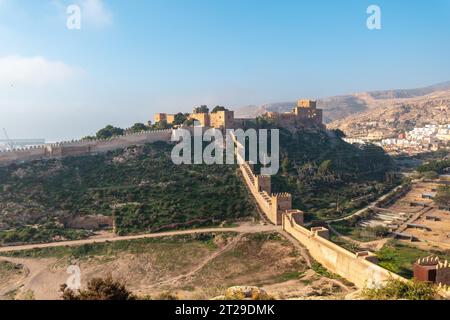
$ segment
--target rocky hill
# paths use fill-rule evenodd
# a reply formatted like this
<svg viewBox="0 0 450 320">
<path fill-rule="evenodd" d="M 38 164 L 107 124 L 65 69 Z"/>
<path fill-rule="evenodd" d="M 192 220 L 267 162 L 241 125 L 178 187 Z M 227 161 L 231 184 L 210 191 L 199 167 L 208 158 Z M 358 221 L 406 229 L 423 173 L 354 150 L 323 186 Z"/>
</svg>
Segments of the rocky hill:
<svg viewBox="0 0 450 320">
<path fill-rule="evenodd" d="M 407 125 L 418 123 L 427 123 L 434 122 L 439 116 L 436 110 L 440 111 L 441 105 L 448 106 L 448 100 L 450 97 L 450 82 L 446 82 L 427 87 L 414 89 L 407 89 L 376 91 L 350 94 L 346 95 L 329 97 L 318 100 L 318 107 L 324 109 L 324 120 L 327 124 L 332 123 L 332 128 L 341 127 L 346 131 L 351 126 L 351 121 L 360 121 L 357 115 L 368 115 L 368 118 L 377 121 L 382 117 L 386 116 L 395 123 L 399 122 L 401 125 L 408 120 Z M 292 102 L 273 103 L 260 106 L 248 106 L 240 108 L 235 111 L 237 117 L 253 117 L 261 115 L 269 111 L 276 112 L 289 112 L 295 104 L 293 100 Z M 424 108 L 431 108 L 428 110 L 419 110 Z M 406 116 L 402 117 L 405 112 Z"/>
<path fill-rule="evenodd" d="M 420 127 L 429 124 L 446 124 L 450 123 L 450 90 L 445 91 L 435 92 L 426 95 L 413 98 L 381 99 L 378 100 L 376 106 L 369 110 L 349 116 L 345 118 L 335 121 L 327 126 L 332 129 L 337 128 L 342 130 L 349 136 L 355 137 L 366 136 L 370 132 L 379 131 L 386 137 L 390 136 L 394 137 L 401 133 L 408 131 L 416 127 Z M 395 93 L 380 93 L 379 97 L 386 97 Z"/>
</svg>

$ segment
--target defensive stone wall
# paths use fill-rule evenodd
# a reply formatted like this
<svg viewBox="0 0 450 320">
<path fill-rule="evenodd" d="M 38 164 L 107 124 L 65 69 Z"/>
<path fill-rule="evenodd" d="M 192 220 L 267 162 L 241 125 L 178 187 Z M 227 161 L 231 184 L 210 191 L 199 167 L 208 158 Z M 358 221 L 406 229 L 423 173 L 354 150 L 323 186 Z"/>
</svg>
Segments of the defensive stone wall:
<svg viewBox="0 0 450 320">
<path fill-rule="evenodd" d="M 17 150 L 0 152 L 0 166 L 37 160 L 57 158 L 72 156 L 78 156 L 102 153 L 134 145 L 140 145 L 160 141 L 170 142 L 172 135 L 172 129 L 165 130 L 146 131 L 100 140 L 89 140 L 69 141 Z"/>
<path fill-rule="evenodd" d="M 251 193 L 256 200 L 257 204 L 271 222 L 276 225 L 282 225 L 282 213 L 292 209 L 292 199 L 291 195 L 286 193 L 276 194 L 271 193 L 271 176 L 255 175 L 250 163 L 245 161 L 242 157 L 244 148 L 237 139 L 234 134 L 230 134 L 235 144 L 235 152 L 240 169 L 246 184 Z"/>
<path fill-rule="evenodd" d="M 287 213 L 283 215 L 283 229 L 290 234 L 307 248 L 312 257 L 330 271 L 339 275 L 353 283 L 359 288 L 381 286 L 386 280 L 393 279 L 399 279 L 406 280 L 398 275 L 387 270 L 373 263 L 373 254 L 368 252 L 358 253 L 353 253 L 341 247 L 327 239 L 328 230 L 325 228 L 320 228 L 309 230 L 298 223 L 295 217 L 296 213 Z"/>
<path fill-rule="evenodd" d="M 319 227 L 308 230 L 303 225 L 304 217 L 304 213 L 299 210 L 292 209 L 292 197 L 289 193 L 277 194 L 270 194 L 271 176 L 266 176 L 262 177 L 254 174 L 250 163 L 243 161 L 239 151 L 242 147 L 233 135 L 236 147 L 236 155 L 240 164 L 240 169 L 245 182 L 261 210 L 271 222 L 277 225 L 282 225 L 284 230 L 290 234 L 308 249 L 312 257 L 330 271 L 339 275 L 353 283 L 359 288 L 380 286 L 384 282 L 389 279 L 399 279 L 406 280 L 398 275 L 387 270 L 377 265 L 376 256 L 372 253 L 367 251 L 363 252 L 353 253 L 328 240 L 329 239 L 329 231 L 327 228 Z"/>
<path fill-rule="evenodd" d="M 47 156 L 47 150 L 45 146 L 36 146 L 34 147 L 28 148 L 12 151 L 6 151 L 0 152 L 0 165 L 5 165 L 16 162 L 27 161 L 38 160 Z"/>
</svg>

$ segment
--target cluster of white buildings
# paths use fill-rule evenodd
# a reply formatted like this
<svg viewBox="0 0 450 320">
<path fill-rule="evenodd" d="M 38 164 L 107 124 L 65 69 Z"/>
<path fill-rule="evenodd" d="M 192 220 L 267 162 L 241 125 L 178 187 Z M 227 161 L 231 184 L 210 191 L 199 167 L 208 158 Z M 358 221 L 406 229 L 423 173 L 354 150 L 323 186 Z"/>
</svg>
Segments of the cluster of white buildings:
<svg viewBox="0 0 450 320">
<path fill-rule="evenodd" d="M 423 139 L 431 141 L 431 140 L 436 139 L 442 141 L 448 141 L 450 138 L 450 124 L 445 125 L 427 125 L 421 128 L 415 128 L 411 131 L 405 134 L 406 139 L 413 140 L 421 140 Z"/>
<path fill-rule="evenodd" d="M 377 135 L 371 134 L 364 138 L 345 138 L 344 140 L 349 143 L 356 144 L 362 144 L 371 143 L 381 147 L 390 153 L 397 154 L 403 153 L 414 154 L 431 151 L 435 151 L 441 148 L 449 147 L 448 143 L 450 142 L 450 124 L 444 125 L 427 125 L 423 127 L 418 127 L 395 138 L 383 138 L 381 132 Z"/>
<path fill-rule="evenodd" d="M 442 147 L 446 147 L 448 142 L 450 141 L 450 123 L 445 125 L 427 125 L 424 127 L 415 128 L 411 131 L 402 134 L 397 138 L 385 139 L 381 140 L 380 144 L 386 151 L 394 153 L 405 153 L 413 154 L 430 151 L 435 151 Z"/>
</svg>

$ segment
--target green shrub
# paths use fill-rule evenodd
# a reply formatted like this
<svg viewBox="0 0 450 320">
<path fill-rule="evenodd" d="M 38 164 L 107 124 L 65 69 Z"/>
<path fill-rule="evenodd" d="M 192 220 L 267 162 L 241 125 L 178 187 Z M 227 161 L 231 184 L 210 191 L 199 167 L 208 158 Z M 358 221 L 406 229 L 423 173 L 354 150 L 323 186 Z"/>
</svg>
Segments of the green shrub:
<svg viewBox="0 0 450 320">
<path fill-rule="evenodd" d="M 421 173 L 429 172 L 433 171 L 439 174 L 443 173 L 443 170 L 448 167 L 450 167 L 450 161 L 448 158 L 447 160 L 443 160 L 439 161 L 440 160 L 434 160 L 426 164 L 422 165 L 417 168 L 417 171 Z"/>
<path fill-rule="evenodd" d="M 432 283 L 415 281 L 404 281 L 396 279 L 390 279 L 380 288 L 365 288 L 362 293 L 362 298 L 370 300 L 398 300 L 402 299 L 407 300 L 434 300 L 437 296 L 437 292 L 436 288 Z"/>
<path fill-rule="evenodd" d="M 110 276 L 105 277 L 107 278 L 97 278 L 91 279 L 88 283 L 86 290 L 81 290 L 75 291 L 68 288 L 66 284 L 61 285 L 60 291 L 61 291 L 63 300 L 114 300 L 118 301 L 131 300 L 135 300 L 135 298 L 122 282 L 115 280 Z"/>
</svg>

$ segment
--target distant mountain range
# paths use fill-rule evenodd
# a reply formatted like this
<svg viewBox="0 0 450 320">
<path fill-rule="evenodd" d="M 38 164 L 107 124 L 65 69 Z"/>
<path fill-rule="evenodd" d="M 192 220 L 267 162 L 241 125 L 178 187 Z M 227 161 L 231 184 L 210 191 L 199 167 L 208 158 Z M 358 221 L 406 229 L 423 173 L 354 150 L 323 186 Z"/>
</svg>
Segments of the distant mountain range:
<svg viewBox="0 0 450 320">
<path fill-rule="evenodd" d="M 427 121 L 427 115 L 426 110 L 421 112 L 414 112 L 415 107 L 420 108 L 426 102 L 437 100 L 442 100 L 433 104 L 441 108 L 440 103 L 446 104 L 450 98 L 450 81 L 422 88 L 410 89 L 389 90 L 366 92 L 330 97 L 318 100 L 318 107 L 324 109 L 324 120 L 326 124 L 336 122 L 331 125 L 334 127 L 338 126 L 345 122 L 345 119 L 371 112 L 376 109 L 384 110 L 386 109 L 409 105 L 412 110 L 411 116 L 405 118 L 413 123 L 419 119 L 414 119 L 414 114 L 419 115 L 422 121 Z M 295 101 L 267 104 L 260 106 L 246 106 L 235 110 L 236 117 L 255 117 L 270 111 L 273 112 L 287 112 L 291 110 L 295 104 Z M 432 116 L 429 120 L 435 120 Z M 443 116 L 447 117 L 447 113 Z M 409 113 L 404 110 L 403 112 Z"/>
</svg>

